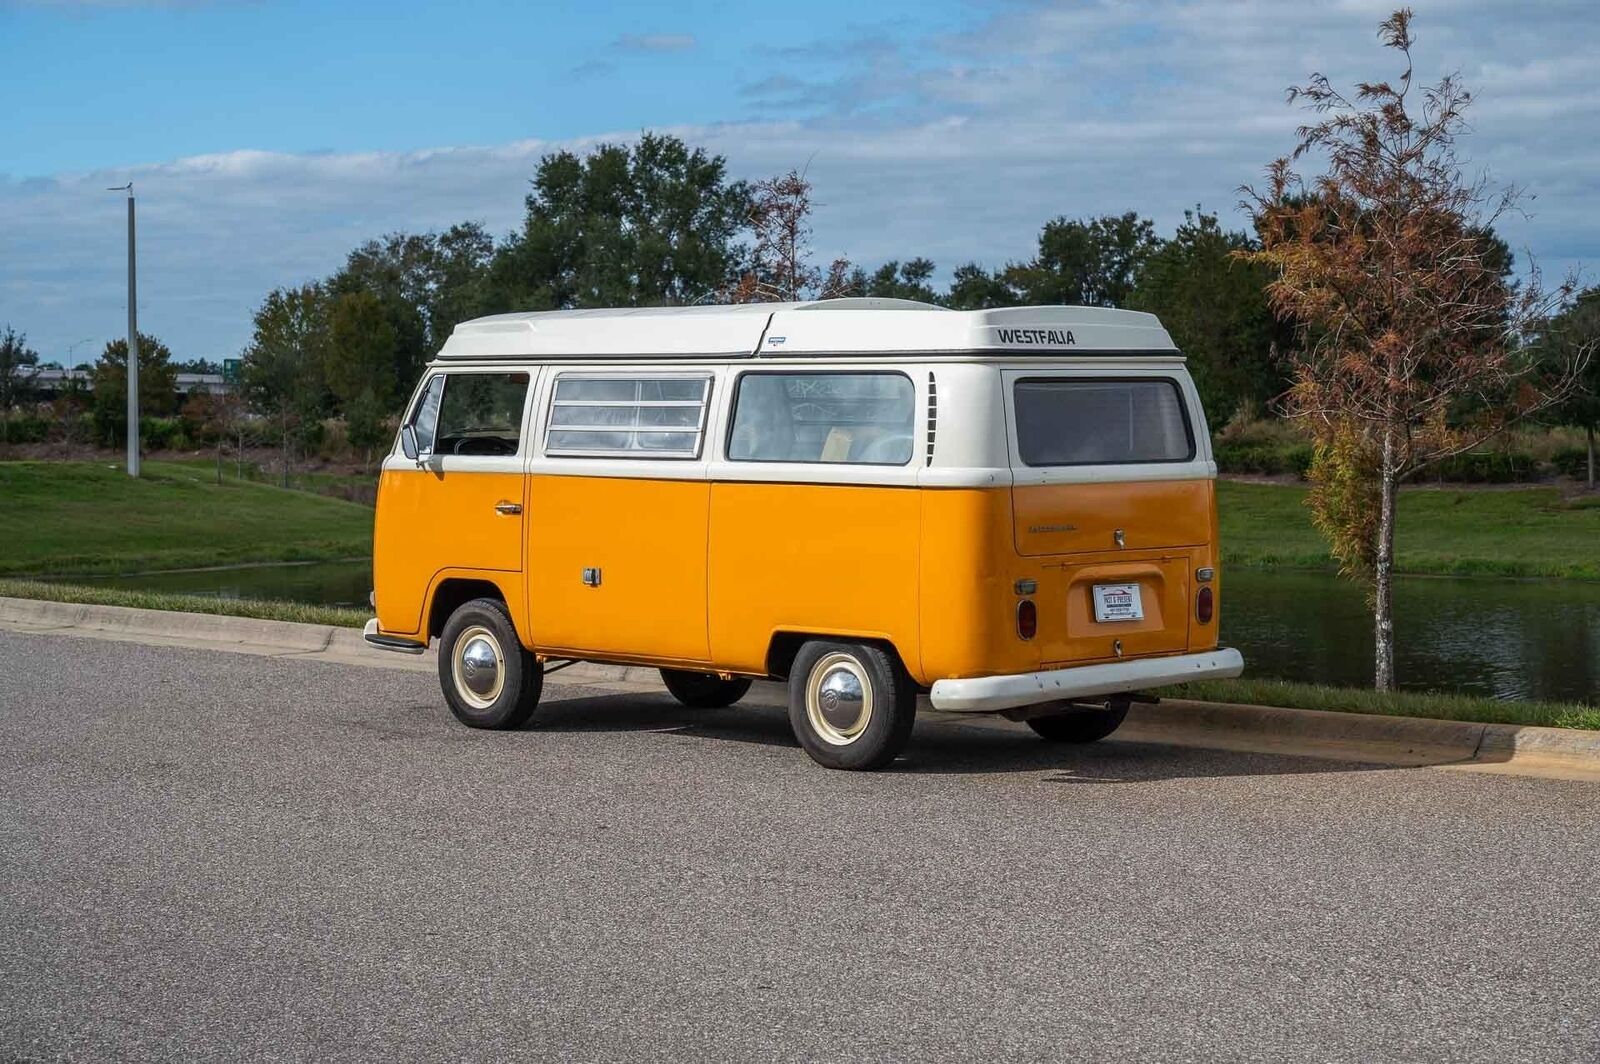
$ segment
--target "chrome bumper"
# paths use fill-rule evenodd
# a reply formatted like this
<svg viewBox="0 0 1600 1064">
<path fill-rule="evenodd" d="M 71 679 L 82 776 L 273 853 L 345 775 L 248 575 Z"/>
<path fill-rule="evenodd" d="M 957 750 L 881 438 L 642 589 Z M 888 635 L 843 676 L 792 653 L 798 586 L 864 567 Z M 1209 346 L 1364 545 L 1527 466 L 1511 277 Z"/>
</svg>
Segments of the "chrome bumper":
<svg viewBox="0 0 1600 1064">
<path fill-rule="evenodd" d="M 928 698 L 934 709 L 958 712 L 990 712 L 1061 700 L 1079 699 L 1135 691 L 1196 680 L 1239 677 L 1244 667 L 1240 652 L 1229 647 L 1201 653 L 1140 659 L 1021 674 L 939 680 L 933 684 Z"/>
</svg>

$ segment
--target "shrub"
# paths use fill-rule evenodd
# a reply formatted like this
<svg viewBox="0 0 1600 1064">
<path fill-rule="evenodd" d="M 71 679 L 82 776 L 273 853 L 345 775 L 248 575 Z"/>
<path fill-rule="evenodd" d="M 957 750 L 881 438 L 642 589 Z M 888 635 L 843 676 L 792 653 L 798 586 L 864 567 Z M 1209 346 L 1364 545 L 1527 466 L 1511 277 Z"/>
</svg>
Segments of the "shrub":
<svg viewBox="0 0 1600 1064">
<path fill-rule="evenodd" d="M 1218 438 L 1213 444 L 1213 453 L 1220 472 L 1232 474 L 1252 474 L 1269 475 L 1292 474 L 1303 478 L 1310 467 L 1313 451 L 1311 445 L 1301 442 L 1286 443 L 1272 442 L 1244 442 Z"/>
<path fill-rule="evenodd" d="M 1586 447 L 1564 447 L 1554 452 L 1550 460 L 1552 465 L 1560 474 L 1577 479 L 1586 479 L 1588 472 L 1588 456 Z"/>
<path fill-rule="evenodd" d="M 183 423 L 180 418 L 154 417 L 140 417 L 140 430 L 144 447 L 150 450 L 168 450 L 180 445 L 179 440 L 186 442 L 183 432 Z"/>
<path fill-rule="evenodd" d="M 22 444 L 46 442 L 50 437 L 53 428 L 51 419 L 32 414 L 13 414 L 0 417 L 0 443 Z"/>
</svg>

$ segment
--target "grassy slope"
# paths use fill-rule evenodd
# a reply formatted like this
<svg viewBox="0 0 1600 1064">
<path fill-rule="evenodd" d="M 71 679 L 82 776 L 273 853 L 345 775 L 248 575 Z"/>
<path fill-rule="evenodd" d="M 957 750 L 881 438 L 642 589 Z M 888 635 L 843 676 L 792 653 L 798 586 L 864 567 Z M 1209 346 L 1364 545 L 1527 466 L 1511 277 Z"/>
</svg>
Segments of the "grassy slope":
<svg viewBox="0 0 1600 1064">
<path fill-rule="evenodd" d="M 1396 548 L 1399 572 L 1468 575 L 1543 576 L 1600 580 L 1600 498 L 1566 502 L 1553 487 L 1518 490 L 1407 490 L 1400 495 Z M 1225 561 L 1262 567 L 1331 568 L 1325 544 L 1313 526 L 1303 502 L 1305 489 L 1291 485 L 1226 482 L 1219 482 L 1219 508 Z"/>
<path fill-rule="evenodd" d="M 1569 703 L 1513 701 L 1444 693 L 1404 692 L 1383 693 L 1363 688 L 1343 688 L 1273 680 L 1238 680 L 1202 681 L 1161 690 L 1156 693 L 1169 698 L 1289 708 L 1479 722 L 1600 730 L 1600 707 Z"/>
<path fill-rule="evenodd" d="M 357 628 L 363 626 L 371 611 L 270 600 L 230 599 L 208 596 L 135 591 L 95 586 L 86 586 L 0 577 L 0 597 L 35 599 L 58 602 L 116 606 L 264 619 Z"/>
<path fill-rule="evenodd" d="M 373 510 L 345 501 L 253 483 L 232 482 L 216 485 L 204 471 L 175 464 L 149 463 L 141 480 L 129 480 L 117 462 L 0 462 L 0 574 L 41 573 L 58 574 L 120 572 L 261 561 L 318 560 L 370 555 Z"/>
</svg>

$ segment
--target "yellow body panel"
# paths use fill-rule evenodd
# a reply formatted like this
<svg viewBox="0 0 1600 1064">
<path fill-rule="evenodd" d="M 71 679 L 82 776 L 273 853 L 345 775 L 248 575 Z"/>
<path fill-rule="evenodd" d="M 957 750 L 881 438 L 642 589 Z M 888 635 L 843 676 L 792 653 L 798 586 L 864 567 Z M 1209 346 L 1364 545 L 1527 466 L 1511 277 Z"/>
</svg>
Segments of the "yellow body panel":
<svg viewBox="0 0 1600 1064">
<path fill-rule="evenodd" d="M 712 485 L 706 481 L 534 475 L 530 482 L 528 517 L 530 625 L 536 650 L 653 661 L 706 663 L 709 659 L 706 610 L 707 514 Z M 584 568 L 600 569 L 599 586 L 583 584 Z"/>
<path fill-rule="evenodd" d="M 1016 673 L 1114 659 L 1113 640 L 1121 640 L 1123 657 L 1210 649 L 1217 644 L 1217 619 L 1203 626 L 1195 619 L 1196 569 L 1217 566 L 1215 495 L 1211 480 L 1046 485 L 965 489 L 534 475 L 389 471 L 382 478 L 375 549 L 380 631 L 406 637 L 422 631 L 433 589 L 448 576 L 477 574 L 502 586 L 526 646 L 543 654 L 702 668 L 763 676 L 774 635 L 795 632 L 892 643 L 915 681 Z M 1090 588 L 1104 582 L 1139 582 L 1146 619 L 1114 624 L 1093 621 Z M 1032 580 L 1039 617 L 1038 636 L 1024 641 L 1017 633 L 1018 581 Z M 494 502 L 522 499 L 526 513 L 516 521 L 496 516 Z M 585 586 L 583 569 L 600 569 L 600 586 Z M 1123 529 L 1125 548 L 1114 547 L 1114 530 Z M 1220 614 L 1220 578 L 1211 582 Z"/>
<path fill-rule="evenodd" d="M 438 582 L 452 575 L 489 579 L 502 589 L 520 632 L 525 620 L 522 610 L 522 517 L 497 513 L 495 506 L 501 502 L 524 503 L 525 476 L 514 472 L 437 472 L 429 469 L 385 470 L 380 480 L 374 536 L 374 579 L 380 630 L 391 635 L 414 637 L 423 631 L 427 618 L 425 606 Z"/>
<path fill-rule="evenodd" d="M 711 490 L 709 617 L 713 659 L 719 667 L 736 672 L 764 674 L 770 639 L 776 632 L 816 632 L 889 641 L 897 648 L 915 676 L 918 631 L 920 494 L 915 488 L 779 483 L 716 483 Z"/>
</svg>

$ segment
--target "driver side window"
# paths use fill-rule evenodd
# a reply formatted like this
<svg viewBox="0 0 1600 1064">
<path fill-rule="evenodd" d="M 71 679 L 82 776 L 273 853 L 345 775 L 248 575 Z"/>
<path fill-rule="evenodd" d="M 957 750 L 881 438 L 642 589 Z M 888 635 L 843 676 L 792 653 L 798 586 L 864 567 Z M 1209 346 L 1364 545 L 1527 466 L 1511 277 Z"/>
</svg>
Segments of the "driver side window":
<svg viewBox="0 0 1600 1064">
<path fill-rule="evenodd" d="M 429 445 L 436 455 L 510 456 L 517 453 L 530 377 L 528 373 L 448 373 L 432 380 L 419 405 L 415 426 L 419 443 Z"/>
</svg>

